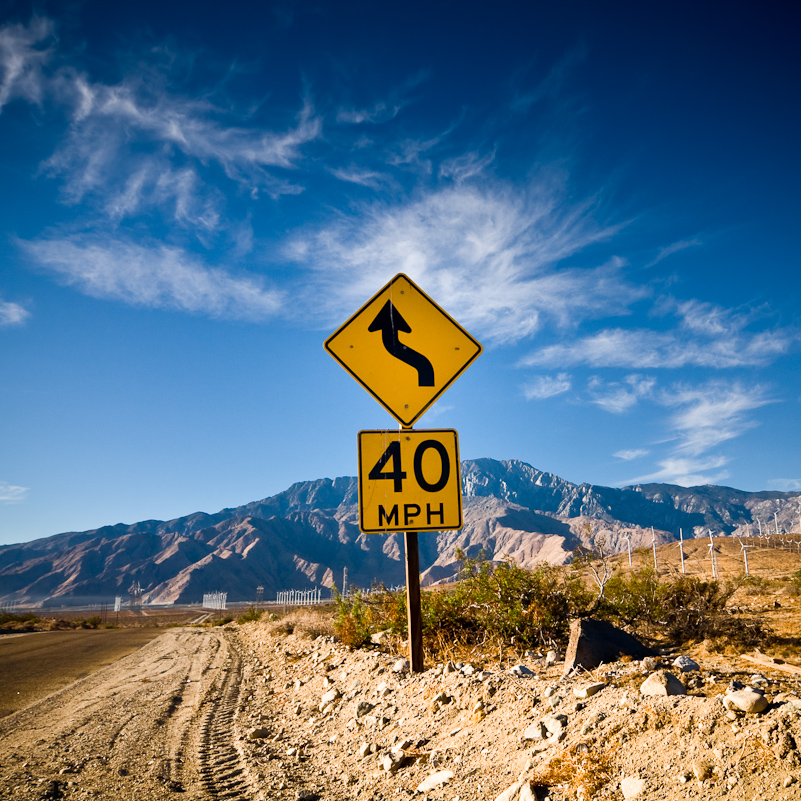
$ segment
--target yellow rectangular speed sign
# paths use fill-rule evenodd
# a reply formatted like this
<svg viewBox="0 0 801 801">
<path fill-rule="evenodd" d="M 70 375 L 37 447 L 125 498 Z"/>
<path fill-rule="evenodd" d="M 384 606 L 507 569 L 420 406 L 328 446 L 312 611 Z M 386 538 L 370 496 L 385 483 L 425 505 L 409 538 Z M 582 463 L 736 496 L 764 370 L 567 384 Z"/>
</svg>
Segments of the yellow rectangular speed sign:
<svg viewBox="0 0 801 801">
<path fill-rule="evenodd" d="M 462 528 L 461 482 L 457 432 L 453 429 L 409 430 L 372 430 L 359 432 L 359 495 L 360 529 L 366 533 L 384 533 L 402 531 L 450 530 Z"/>
</svg>

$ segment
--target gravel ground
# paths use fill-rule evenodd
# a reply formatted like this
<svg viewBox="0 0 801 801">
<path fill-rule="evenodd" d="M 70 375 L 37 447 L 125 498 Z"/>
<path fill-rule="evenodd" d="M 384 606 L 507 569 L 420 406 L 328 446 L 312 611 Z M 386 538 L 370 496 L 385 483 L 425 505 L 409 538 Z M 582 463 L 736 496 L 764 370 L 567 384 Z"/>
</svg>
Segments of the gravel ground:
<svg viewBox="0 0 801 801">
<path fill-rule="evenodd" d="M 765 668 L 764 682 L 755 678 L 755 666 L 709 654 L 695 671 L 682 674 L 668 659 L 661 661 L 687 685 L 688 695 L 642 697 L 640 687 L 656 666 L 639 662 L 620 662 L 579 677 L 561 678 L 562 665 L 547 666 L 533 655 L 522 661 L 531 673 L 520 677 L 511 672 L 516 663 L 434 667 L 419 675 L 395 671 L 398 654 L 350 650 L 323 636 L 312 641 L 296 635 L 273 635 L 262 623 L 243 626 L 242 639 L 249 666 L 239 724 L 256 781 L 269 798 L 393 799 L 413 796 L 456 801 L 596 798 L 772 800 L 801 798 L 801 684 L 796 677 Z M 758 686 L 771 704 L 761 714 L 729 714 L 721 701 L 732 681 Z M 435 773 L 442 784 L 428 791 L 421 783 Z M 392 749 L 401 746 L 406 758 L 393 760 Z M 581 698 L 589 685 L 596 685 L 592 696 Z"/>
<path fill-rule="evenodd" d="M 432 666 L 422 674 L 408 674 L 386 646 L 353 652 L 329 638 L 276 633 L 265 623 L 219 628 L 171 629 L 139 650 L 0 720 L 0 797 L 23 801 L 45 799 L 208 799 L 367 800 L 426 799 L 513 801 L 581 799 L 724 799 L 795 801 L 801 797 L 801 705 L 799 677 L 765 667 L 757 677 L 754 664 L 697 650 L 692 654 L 701 668 L 682 674 L 666 656 L 661 664 L 682 679 L 687 695 L 642 696 L 640 686 L 660 665 L 622 661 L 578 677 L 561 678 L 562 667 L 530 654 L 519 663 L 490 661 Z M 753 715 L 728 711 L 722 702 L 735 681 L 764 693 L 767 708 Z"/>
</svg>

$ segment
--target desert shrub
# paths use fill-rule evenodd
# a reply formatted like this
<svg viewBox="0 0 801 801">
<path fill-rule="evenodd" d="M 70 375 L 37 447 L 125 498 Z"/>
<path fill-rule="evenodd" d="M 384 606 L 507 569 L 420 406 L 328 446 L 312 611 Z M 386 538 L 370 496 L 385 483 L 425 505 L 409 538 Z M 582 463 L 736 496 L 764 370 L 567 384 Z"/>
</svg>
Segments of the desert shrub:
<svg viewBox="0 0 801 801">
<path fill-rule="evenodd" d="M 586 610 L 592 598 L 578 577 L 544 564 L 530 571 L 509 560 L 499 563 L 488 562 L 483 553 L 476 558 L 469 558 L 461 551 L 456 552 L 462 564 L 458 581 L 446 587 L 421 592 L 421 611 L 424 646 L 428 653 L 449 652 L 458 647 L 503 647 L 513 643 L 521 648 L 565 643 L 571 618 Z M 372 631 L 389 630 L 392 634 L 405 637 L 407 629 L 406 592 L 380 589 L 359 602 L 368 607 L 364 619 Z"/>
<path fill-rule="evenodd" d="M 755 618 L 732 616 L 726 609 L 727 603 L 739 586 L 739 582 L 710 580 L 683 575 L 677 578 L 660 578 L 652 568 L 644 568 L 625 575 L 617 574 L 607 583 L 604 601 L 599 610 L 599 615 L 614 622 L 621 622 L 632 628 L 641 636 L 648 637 L 659 636 L 674 644 L 721 638 L 735 646 L 753 647 L 767 641 L 771 635 L 769 628 Z"/>
<path fill-rule="evenodd" d="M 758 576 L 750 575 L 744 577 L 741 583 L 742 593 L 747 596 L 754 596 L 762 594 L 767 590 L 767 583 L 764 578 Z"/>
<path fill-rule="evenodd" d="M 41 628 L 42 622 L 34 613 L 25 613 L 17 614 L 11 613 L 6 610 L 0 610 L 0 630 L 15 631 L 34 631 Z"/>
<path fill-rule="evenodd" d="M 662 619 L 662 588 L 658 574 L 651 567 L 644 567 L 625 574 L 617 573 L 605 585 L 605 596 L 597 611 L 598 616 L 616 621 L 620 621 L 634 628 L 641 634 L 650 635 L 654 626 Z"/>
<path fill-rule="evenodd" d="M 370 639 L 371 627 L 367 608 L 362 599 L 362 594 L 360 590 L 352 591 L 346 599 L 333 587 L 336 606 L 336 615 L 334 625 L 335 635 L 344 645 L 355 648 L 364 644 Z"/>
<path fill-rule="evenodd" d="M 526 569 L 509 560 L 498 563 L 487 561 L 482 552 L 477 559 L 469 559 L 460 550 L 456 555 L 462 562 L 459 581 L 451 591 L 425 594 L 423 622 L 424 632 L 458 630 L 472 642 L 512 642 L 531 647 L 561 643 L 567 638 L 570 619 L 587 609 L 591 598 L 578 577 L 543 563 L 532 569 Z"/>
<path fill-rule="evenodd" d="M 790 578 L 790 583 L 787 589 L 787 594 L 794 596 L 801 595 L 801 569 L 793 573 Z"/>
<path fill-rule="evenodd" d="M 531 780 L 532 786 L 546 790 L 556 785 L 566 785 L 573 788 L 580 799 L 591 799 L 608 783 L 614 778 L 613 762 L 608 752 L 590 748 L 587 744 L 579 743 L 557 755 L 535 771 Z"/>
<path fill-rule="evenodd" d="M 239 624 L 243 624 L 260 620 L 265 610 L 257 610 L 252 604 L 248 609 L 248 610 L 238 617 L 236 622 Z"/>
<path fill-rule="evenodd" d="M 295 634 L 313 639 L 319 636 L 334 636 L 334 626 L 329 607 L 308 607 L 297 609 L 280 618 L 273 617 L 266 624 L 268 631 L 272 634 Z"/>
</svg>

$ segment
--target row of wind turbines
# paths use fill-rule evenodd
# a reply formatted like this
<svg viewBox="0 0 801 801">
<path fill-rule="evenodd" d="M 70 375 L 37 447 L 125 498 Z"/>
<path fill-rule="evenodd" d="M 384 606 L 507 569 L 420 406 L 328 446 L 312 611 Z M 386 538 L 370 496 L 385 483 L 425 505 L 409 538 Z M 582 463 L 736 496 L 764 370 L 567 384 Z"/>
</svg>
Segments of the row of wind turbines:
<svg viewBox="0 0 801 801">
<path fill-rule="evenodd" d="M 760 518 L 756 517 L 759 533 L 755 534 L 753 525 L 749 525 L 747 535 L 743 538 L 735 536 L 740 545 L 740 551 L 743 557 L 745 574 L 750 576 L 748 560 L 748 549 L 753 547 L 770 548 L 793 551 L 795 549 L 801 555 L 801 516 L 799 516 L 799 531 L 797 535 L 790 532 L 780 532 L 776 513 L 774 513 L 774 522 L 775 532 L 771 532 L 767 523 L 764 530 Z M 711 543 L 707 546 L 711 563 L 712 575 L 713 579 L 718 579 L 718 570 L 715 545 L 715 536 L 710 528 L 708 535 Z M 686 562 L 684 548 L 683 530 L 679 528 L 680 540 L 677 546 L 680 550 L 681 558 L 681 573 L 686 575 Z M 658 563 L 655 532 L 651 526 L 654 570 L 658 570 Z M 622 536 L 626 539 L 627 543 L 629 568 L 632 566 L 631 534 L 625 532 Z M 758 542 L 745 542 L 743 540 L 757 540 Z"/>
</svg>

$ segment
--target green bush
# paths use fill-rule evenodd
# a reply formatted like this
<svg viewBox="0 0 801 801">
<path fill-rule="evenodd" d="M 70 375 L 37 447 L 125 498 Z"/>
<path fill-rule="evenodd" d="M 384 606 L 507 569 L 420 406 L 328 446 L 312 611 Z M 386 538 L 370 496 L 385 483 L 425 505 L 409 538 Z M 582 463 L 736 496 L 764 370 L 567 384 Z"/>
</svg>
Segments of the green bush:
<svg viewBox="0 0 801 801">
<path fill-rule="evenodd" d="M 456 556 L 462 563 L 458 582 L 446 587 L 421 592 L 421 615 L 425 652 L 449 651 L 456 647 L 502 648 L 513 643 L 522 648 L 566 643 L 570 620 L 587 609 L 591 598 L 578 577 L 544 564 L 530 571 L 509 560 L 498 564 L 488 561 L 482 552 L 478 558 L 469 558 L 457 549 Z M 381 587 L 375 592 L 365 599 L 358 595 L 344 602 L 337 594 L 338 612 L 336 629 L 339 639 L 355 647 L 367 641 L 371 631 L 385 630 L 404 639 L 407 633 L 406 591 L 392 592 Z"/>
<path fill-rule="evenodd" d="M 772 632 L 757 619 L 733 616 L 726 609 L 727 603 L 739 586 L 739 582 L 708 580 L 684 575 L 674 579 L 662 580 L 652 568 L 643 568 L 624 575 L 618 573 L 606 584 L 605 595 L 597 614 L 613 622 L 626 624 L 641 636 L 648 638 L 657 635 L 674 644 L 680 644 L 707 639 L 724 639 L 732 646 L 753 647 L 769 640 Z"/>
<path fill-rule="evenodd" d="M 237 624 L 243 624 L 260 620 L 264 613 L 264 610 L 257 610 L 251 605 L 246 612 L 245 612 L 237 618 Z"/>
<path fill-rule="evenodd" d="M 348 598 L 343 598 L 334 585 L 333 588 L 336 607 L 336 617 L 334 623 L 334 630 L 337 637 L 344 645 L 354 648 L 362 646 L 370 639 L 371 627 L 367 608 L 362 599 L 362 593 L 358 590 L 352 591 Z"/>
<path fill-rule="evenodd" d="M 546 564 L 537 565 L 533 570 L 524 569 L 510 560 L 499 563 L 488 562 L 482 552 L 477 559 L 468 559 L 463 552 L 457 550 L 456 555 L 462 564 L 458 582 L 450 590 L 423 593 L 423 631 L 438 640 L 457 633 L 466 644 L 491 644 L 512 643 L 532 647 L 564 643 L 568 633 L 570 619 L 584 612 L 592 599 L 578 577 Z"/>
</svg>

